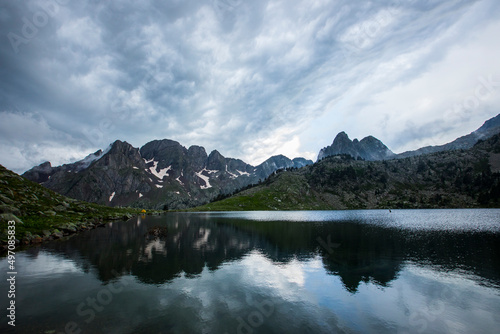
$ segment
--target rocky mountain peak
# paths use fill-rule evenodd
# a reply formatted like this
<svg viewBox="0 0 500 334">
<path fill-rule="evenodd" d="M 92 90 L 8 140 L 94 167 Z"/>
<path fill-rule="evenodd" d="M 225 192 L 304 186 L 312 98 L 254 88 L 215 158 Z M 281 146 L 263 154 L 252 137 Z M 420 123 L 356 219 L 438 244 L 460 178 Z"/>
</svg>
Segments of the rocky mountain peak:
<svg viewBox="0 0 500 334">
<path fill-rule="evenodd" d="M 172 154 L 182 155 L 187 153 L 187 151 L 181 144 L 176 141 L 171 140 L 167 139 L 161 140 L 154 140 L 146 144 L 140 148 L 140 152 L 142 157 L 147 160 L 153 159 L 154 157 L 163 158 L 167 158 L 168 160 L 172 160 Z"/>
<path fill-rule="evenodd" d="M 378 139 L 372 136 L 368 136 L 359 141 L 357 139 L 351 140 L 345 132 L 339 132 L 331 145 L 320 150 L 318 156 L 318 160 L 329 156 L 341 154 L 348 154 L 355 158 L 361 158 L 367 160 L 382 160 L 394 157 L 396 155 L 391 151 Z"/>
<path fill-rule="evenodd" d="M 147 161 L 153 160 L 158 162 L 157 168 L 162 169 L 171 167 L 171 168 L 179 173 L 187 166 L 187 160 L 188 150 L 176 141 L 166 139 L 161 140 L 155 140 L 146 144 L 140 148 L 140 156 Z"/>
<path fill-rule="evenodd" d="M 111 148 L 109 151 L 110 153 L 125 152 L 129 151 L 131 149 L 134 147 L 125 141 L 116 140 L 116 141 L 111 144 Z M 100 151 L 99 149 L 98 153 Z"/>
<path fill-rule="evenodd" d="M 313 164 L 313 162 L 314 161 L 303 158 L 296 158 L 292 159 L 292 161 L 294 163 L 294 167 L 299 168 L 301 168 L 308 165 Z"/>
<path fill-rule="evenodd" d="M 264 178 L 266 177 L 276 170 L 284 168 L 300 168 L 313 163 L 311 160 L 307 160 L 303 158 L 296 158 L 292 160 L 285 156 L 280 154 L 281 155 L 276 155 L 271 157 L 256 167 L 256 172 L 259 177 Z"/>
<path fill-rule="evenodd" d="M 124 141 L 116 140 L 111 146 L 108 153 L 106 153 L 96 162 L 97 164 L 119 169 L 123 167 L 132 165 L 135 166 L 142 163 L 141 156 L 139 152 L 139 149 L 135 148 L 130 144 Z"/>
<path fill-rule="evenodd" d="M 50 162 L 47 161 L 25 172 L 23 175 L 29 179 L 34 181 L 40 183 L 46 182 L 53 173 L 53 169 Z"/>
<path fill-rule="evenodd" d="M 226 166 L 226 160 L 217 150 L 213 150 L 208 157 L 207 164 L 207 169 L 212 170 L 225 170 Z"/>
<path fill-rule="evenodd" d="M 499 127 L 500 129 L 500 114 L 486 121 L 476 132 L 486 132 L 487 130 L 494 129 L 494 130 L 497 134 L 498 130 Z"/>
<path fill-rule="evenodd" d="M 346 132 L 342 131 L 338 133 L 334 139 L 334 142 L 333 140 L 332 145 L 336 143 L 337 142 L 347 142 L 347 141 L 351 142 L 351 141 L 348 136 Z"/>
<path fill-rule="evenodd" d="M 35 170 L 42 172 L 49 172 L 52 167 L 50 162 L 48 161 L 47 161 L 37 166 L 32 169 Z"/>
<path fill-rule="evenodd" d="M 207 154 L 204 148 L 200 146 L 194 146 L 196 145 L 189 147 L 187 154 L 188 159 L 193 170 L 198 171 L 202 169 L 206 166 L 207 160 Z"/>
</svg>

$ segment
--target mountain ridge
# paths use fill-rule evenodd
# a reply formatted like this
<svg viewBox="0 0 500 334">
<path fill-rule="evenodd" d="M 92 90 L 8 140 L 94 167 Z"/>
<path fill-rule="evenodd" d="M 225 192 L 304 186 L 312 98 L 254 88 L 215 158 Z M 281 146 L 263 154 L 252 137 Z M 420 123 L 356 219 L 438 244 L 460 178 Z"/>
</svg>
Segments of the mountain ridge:
<svg viewBox="0 0 500 334">
<path fill-rule="evenodd" d="M 344 131 L 338 133 L 335 138 L 332 144 L 323 148 L 319 152 L 317 161 L 329 156 L 344 154 L 350 155 L 356 159 L 361 159 L 371 161 L 397 159 L 434 153 L 444 151 L 472 148 L 479 140 L 487 139 L 500 132 L 500 114 L 485 121 L 482 126 L 469 134 L 460 137 L 451 142 L 442 145 L 422 147 L 418 149 L 397 154 L 393 152 L 380 140 L 370 135 L 359 141 L 357 139 L 351 140 Z"/>
<path fill-rule="evenodd" d="M 188 149 L 176 141 L 168 139 L 150 141 L 138 149 L 128 143 L 117 140 L 104 151 L 100 150 L 75 163 L 52 167 L 50 162 L 45 162 L 25 172 L 23 176 L 61 194 L 77 199 L 110 206 L 132 206 L 157 209 L 181 209 L 203 204 L 220 195 L 231 193 L 238 189 L 258 182 L 276 170 L 286 168 L 299 168 L 314 162 L 303 158 L 290 159 L 281 155 L 271 157 L 256 167 L 239 159 L 227 158 L 215 149 L 209 155 L 202 146 L 192 145 Z"/>
<path fill-rule="evenodd" d="M 329 156 L 316 163 L 297 170 L 279 172 L 272 175 L 259 185 L 238 193 L 231 197 L 193 209 L 193 211 L 236 211 L 267 210 L 332 210 L 454 208 L 467 208 L 500 207 L 500 133 L 483 141 L 479 141 L 474 147 L 466 150 L 450 150 L 425 155 L 381 161 L 371 161 L 357 160 L 348 155 Z"/>
<path fill-rule="evenodd" d="M 130 206 L 155 209 L 184 209 L 205 204 L 216 198 L 220 198 L 260 181 L 279 170 L 300 168 L 313 164 L 311 160 L 300 158 L 290 159 L 282 155 L 272 156 L 257 166 L 253 166 L 239 159 L 227 158 L 215 149 L 208 154 L 202 146 L 192 145 L 188 149 L 176 141 L 168 139 L 150 141 L 138 149 L 128 143 L 117 140 L 103 151 L 99 150 L 74 163 L 52 167 L 49 161 L 34 167 L 23 174 L 24 177 L 41 184 L 66 196 L 85 201 L 111 206 Z M 351 140 L 345 132 L 340 132 L 335 138 L 331 145 L 321 149 L 318 155 L 318 161 L 332 156 L 345 155 L 350 156 L 357 160 L 380 161 L 399 159 L 445 151 L 470 148 L 480 140 L 490 138 L 492 134 L 500 132 L 500 115 L 488 120 L 477 130 L 450 143 L 434 147 L 427 147 L 414 151 L 395 154 L 388 147 L 375 137 L 368 136 L 360 140 Z"/>
<path fill-rule="evenodd" d="M 500 114 L 491 118 L 484 122 L 482 126 L 477 129 L 469 134 L 462 136 L 449 143 L 441 145 L 433 146 L 428 146 L 420 148 L 416 150 L 408 151 L 398 154 L 398 157 L 402 158 L 419 155 L 433 153 L 443 151 L 461 149 L 467 149 L 472 147 L 479 140 L 487 139 L 500 132 Z"/>
</svg>

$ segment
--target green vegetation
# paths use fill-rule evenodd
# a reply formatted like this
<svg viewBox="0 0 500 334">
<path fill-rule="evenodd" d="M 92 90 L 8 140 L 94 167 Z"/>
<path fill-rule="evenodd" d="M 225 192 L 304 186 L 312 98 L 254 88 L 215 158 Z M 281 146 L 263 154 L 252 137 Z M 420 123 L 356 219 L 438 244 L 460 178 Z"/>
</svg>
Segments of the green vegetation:
<svg viewBox="0 0 500 334">
<path fill-rule="evenodd" d="M 193 209 L 197 211 L 285 210 L 357 209 L 408 208 L 451 208 L 500 207 L 500 161 L 496 152 L 500 151 L 500 136 L 496 135 L 488 140 L 480 142 L 470 150 L 449 151 L 403 159 L 380 161 L 358 161 L 347 155 L 332 156 L 312 165 L 297 170 L 280 172 L 272 175 L 264 182 L 255 187 L 243 191 L 229 198 Z"/>
<path fill-rule="evenodd" d="M 262 210 L 289 210 L 328 209 L 328 206 L 325 205 L 312 194 L 305 178 L 290 172 L 279 172 L 267 179 L 265 183 L 259 186 L 251 188 L 227 199 L 221 201 L 210 203 L 195 209 L 196 210 L 233 211 Z"/>
<path fill-rule="evenodd" d="M 36 183 L 30 181 L 6 169 L 0 165 L 0 241 L 4 246 L 7 242 L 8 237 L 7 230 L 8 221 L 12 220 L 16 221 L 16 238 L 23 244 L 39 243 L 45 240 L 59 238 L 72 233 L 93 228 L 98 226 L 107 220 L 121 220 L 128 219 L 140 213 L 141 209 L 129 208 L 113 208 L 79 201 L 65 197 Z"/>
</svg>

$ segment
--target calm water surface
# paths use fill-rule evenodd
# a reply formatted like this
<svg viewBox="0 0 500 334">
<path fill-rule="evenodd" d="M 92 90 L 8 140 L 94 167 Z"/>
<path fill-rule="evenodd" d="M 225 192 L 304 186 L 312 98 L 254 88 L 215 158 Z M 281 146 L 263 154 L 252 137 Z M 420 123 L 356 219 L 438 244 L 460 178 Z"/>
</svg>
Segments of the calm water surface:
<svg viewBox="0 0 500 334">
<path fill-rule="evenodd" d="M 16 329 L 9 327 L 3 310 L 0 333 L 432 333 L 497 333 L 500 326 L 500 210 L 395 210 L 391 213 L 385 211 L 258 212 L 210 213 L 174 213 L 161 216 L 149 216 L 116 223 L 69 238 L 17 253 Z M 0 283 L 1 309 L 6 310 L 8 285 L 4 278 Z M 166 234 L 155 238 L 147 230 L 155 226 L 165 227 Z M 8 269 L 6 259 L 0 260 L 0 270 L 5 276 Z"/>
</svg>

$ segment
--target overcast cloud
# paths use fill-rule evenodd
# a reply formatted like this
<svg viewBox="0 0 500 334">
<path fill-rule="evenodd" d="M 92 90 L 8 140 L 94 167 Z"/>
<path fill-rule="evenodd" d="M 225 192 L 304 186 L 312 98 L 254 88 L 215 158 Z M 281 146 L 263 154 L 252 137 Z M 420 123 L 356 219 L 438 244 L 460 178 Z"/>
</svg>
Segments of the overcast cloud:
<svg viewBox="0 0 500 334">
<path fill-rule="evenodd" d="M 49 159 L 54 165 L 76 161 L 119 138 L 139 147 L 154 139 L 172 138 L 185 146 L 198 145 L 256 165 L 272 155 L 281 153 L 291 157 L 302 156 L 315 160 L 319 149 L 330 144 L 338 132 L 345 131 L 353 138 L 374 135 L 396 152 L 448 142 L 477 128 L 487 119 L 500 113 L 500 2 L 496 0 L 460 1 L 398 1 L 182 0 L 105 1 L 83 0 L 2 0 L 0 6 L 0 164 L 19 173 Z"/>
</svg>

